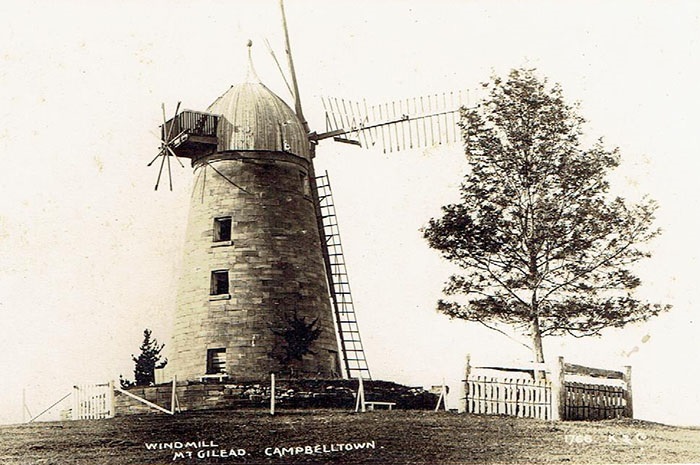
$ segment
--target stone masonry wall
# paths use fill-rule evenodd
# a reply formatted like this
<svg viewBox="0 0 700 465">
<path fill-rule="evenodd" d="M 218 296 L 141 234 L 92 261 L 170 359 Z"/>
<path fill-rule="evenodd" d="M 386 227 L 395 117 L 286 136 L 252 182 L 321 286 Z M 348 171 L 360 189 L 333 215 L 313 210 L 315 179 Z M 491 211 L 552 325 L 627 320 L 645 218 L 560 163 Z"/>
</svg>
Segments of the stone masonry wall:
<svg viewBox="0 0 700 465">
<path fill-rule="evenodd" d="M 206 373 L 207 349 L 226 348 L 226 372 L 232 380 L 262 379 L 272 372 L 332 378 L 340 373 L 338 351 L 314 207 L 308 186 L 308 161 L 282 152 L 219 153 L 195 165 L 196 179 L 192 193 L 183 263 L 183 272 L 179 285 L 173 337 L 166 377 L 176 375 L 179 380 L 195 380 Z M 315 320 L 321 334 L 303 360 L 282 364 L 281 357 L 285 352 L 283 339 L 272 331 L 286 328 L 294 314 L 308 324 Z M 228 270 L 229 295 L 210 296 L 211 273 L 215 270 Z M 232 216 L 231 242 L 214 243 L 214 218 Z"/>
</svg>

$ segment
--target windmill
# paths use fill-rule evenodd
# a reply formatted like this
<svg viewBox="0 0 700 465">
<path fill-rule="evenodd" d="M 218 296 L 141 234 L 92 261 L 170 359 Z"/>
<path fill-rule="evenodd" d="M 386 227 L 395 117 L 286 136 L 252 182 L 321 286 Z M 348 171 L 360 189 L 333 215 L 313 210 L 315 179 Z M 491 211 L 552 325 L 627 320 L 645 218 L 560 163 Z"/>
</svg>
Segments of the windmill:
<svg viewBox="0 0 700 465">
<path fill-rule="evenodd" d="M 457 141 L 457 120 L 462 94 L 441 94 L 372 106 L 338 99 L 325 99 L 326 127 L 323 132 L 312 131 L 304 116 L 291 50 L 283 1 L 279 2 L 294 106 L 293 110 L 261 83 L 252 65 L 249 42 L 249 72 L 245 83 L 231 87 L 204 112 L 176 109 L 175 116 L 161 126 L 160 167 L 156 189 L 165 163 L 170 176 L 170 156 L 190 158 L 195 174 L 185 250 L 184 274 L 179 287 L 172 355 L 168 366 L 179 379 L 229 376 L 238 380 L 260 378 L 269 372 L 290 369 L 305 375 L 371 379 L 352 298 L 328 174 L 317 175 L 313 162 L 318 144 L 325 138 L 370 148 L 381 145 L 385 153 Z M 289 341 L 306 341 L 305 345 Z"/>
</svg>

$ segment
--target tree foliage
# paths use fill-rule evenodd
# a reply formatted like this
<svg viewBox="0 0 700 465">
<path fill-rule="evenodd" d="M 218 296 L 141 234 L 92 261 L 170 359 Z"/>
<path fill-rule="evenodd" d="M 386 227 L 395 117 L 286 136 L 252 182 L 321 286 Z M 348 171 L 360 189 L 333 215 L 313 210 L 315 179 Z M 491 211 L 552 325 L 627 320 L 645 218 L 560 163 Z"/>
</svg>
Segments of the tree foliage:
<svg viewBox="0 0 700 465">
<path fill-rule="evenodd" d="M 490 94 L 475 108 L 462 108 L 460 122 L 465 150 L 470 168 L 460 188 L 461 202 L 443 207 L 442 217 L 431 220 L 423 232 L 430 246 L 461 268 L 463 273 L 451 277 L 444 290 L 447 296 L 467 296 L 461 302 L 440 300 L 437 308 L 448 316 L 482 323 L 492 328 L 505 323 L 530 336 L 536 361 L 544 362 L 541 341 L 542 336 L 566 334 L 579 337 L 600 334 L 601 330 L 646 320 L 669 307 L 639 301 L 632 294 L 641 282 L 632 272 L 632 265 L 650 254 L 641 247 L 660 232 L 653 225 L 656 202 L 646 198 L 634 205 L 610 195 L 607 175 L 621 163 L 618 149 L 607 150 L 600 139 L 588 149 L 581 144 L 583 118 L 577 114 L 578 106 L 566 104 L 559 85 L 550 86 L 532 70 L 515 69 L 504 79 L 495 76 L 487 85 Z"/>
<path fill-rule="evenodd" d="M 311 345 L 321 334 L 322 330 L 316 327 L 318 317 L 307 324 L 305 317 L 299 317 L 295 311 L 292 316 L 287 318 L 283 328 L 270 328 L 272 333 L 282 338 L 284 342 L 281 346 L 283 351 L 275 355 L 282 363 L 287 364 L 294 360 L 301 361 L 306 354 L 315 354 L 311 349 Z"/>
<path fill-rule="evenodd" d="M 155 369 L 161 369 L 167 365 L 167 358 L 164 359 L 160 354 L 163 349 L 165 344 L 159 344 L 155 338 L 151 338 L 152 334 L 151 330 L 145 329 L 143 335 L 143 340 L 140 347 L 140 353 L 137 357 L 132 354 L 132 360 L 135 364 L 134 371 L 134 382 L 128 380 L 120 376 L 120 383 L 123 388 L 134 386 L 147 386 L 155 383 Z"/>
</svg>

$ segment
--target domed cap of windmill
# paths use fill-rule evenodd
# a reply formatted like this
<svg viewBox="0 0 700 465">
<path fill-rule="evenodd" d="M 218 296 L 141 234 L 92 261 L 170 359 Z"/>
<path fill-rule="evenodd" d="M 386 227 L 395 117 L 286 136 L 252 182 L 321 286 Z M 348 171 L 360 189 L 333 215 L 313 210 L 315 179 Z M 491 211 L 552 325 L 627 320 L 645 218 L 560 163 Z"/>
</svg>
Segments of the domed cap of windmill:
<svg viewBox="0 0 700 465">
<path fill-rule="evenodd" d="M 301 122 L 292 109 L 279 97 L 262 84 L 253 67 L 251 55 L 252 42 L 248 41 L 249 68 L 245 82 L 233 86 L 208 107 L 207 112 L 220 115 L 218 130 L 218 151 L 283 151 L 308 159 L 310 158 L 309 142 L 308 137 Z"/>
</svg>

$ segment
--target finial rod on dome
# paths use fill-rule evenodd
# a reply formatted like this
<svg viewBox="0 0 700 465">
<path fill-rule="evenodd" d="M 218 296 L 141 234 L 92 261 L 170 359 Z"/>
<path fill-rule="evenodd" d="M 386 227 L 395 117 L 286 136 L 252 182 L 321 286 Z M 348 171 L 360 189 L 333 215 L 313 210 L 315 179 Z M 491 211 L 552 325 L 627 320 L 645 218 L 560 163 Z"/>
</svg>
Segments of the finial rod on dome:
<svg viewBox="0 0 700 465">
<path fill-rule="evenodd" d="M 252 57 L 252 48 L 253 42 L 249 39 L 246 44 L 248 49 L 248 69 L 246 77 L 246 82 L 252 82 L 259 83 L 260 79 L 257 74 L 254 67 Z"/>
</svg>

